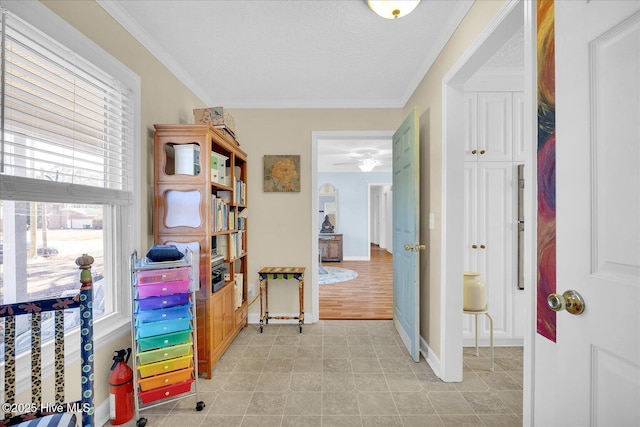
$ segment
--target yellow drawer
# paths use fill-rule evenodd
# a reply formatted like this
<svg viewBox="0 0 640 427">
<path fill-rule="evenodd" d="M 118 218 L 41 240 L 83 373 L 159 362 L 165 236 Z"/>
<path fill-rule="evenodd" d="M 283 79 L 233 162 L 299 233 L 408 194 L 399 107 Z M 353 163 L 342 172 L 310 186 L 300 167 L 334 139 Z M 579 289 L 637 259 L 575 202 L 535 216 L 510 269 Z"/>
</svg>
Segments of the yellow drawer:
<svg viewBox="0 0 640 427">
<path fill-rule="evenodd" d="M 167 360 L 150 364 L 142 365 L 138 366 L 137 368 L 140 374 L 140 377 L 144 378 L 156 375 L 174 371 L 186 368 L 191 365 L 192 356 L 190 355 L 181 357 Z"/>
</svg>

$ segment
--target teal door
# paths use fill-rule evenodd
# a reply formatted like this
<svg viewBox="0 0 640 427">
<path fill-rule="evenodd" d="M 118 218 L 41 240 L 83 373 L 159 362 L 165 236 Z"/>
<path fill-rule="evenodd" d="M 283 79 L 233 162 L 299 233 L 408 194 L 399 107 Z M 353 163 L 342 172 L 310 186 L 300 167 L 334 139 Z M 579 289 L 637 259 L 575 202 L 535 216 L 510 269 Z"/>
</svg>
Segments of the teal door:
<svg viewBox="0 0 640 427">
<path fill-rule="evenodd" d="M 417 106 L 394 134 L 393 139 L 393 290 L 394 324 L 414 361 L 419 362 L 419 252 L 422 247 L 418 244 L 419 234 L 419 159 L 418 124 L 419 114 Z"/>
</svg>

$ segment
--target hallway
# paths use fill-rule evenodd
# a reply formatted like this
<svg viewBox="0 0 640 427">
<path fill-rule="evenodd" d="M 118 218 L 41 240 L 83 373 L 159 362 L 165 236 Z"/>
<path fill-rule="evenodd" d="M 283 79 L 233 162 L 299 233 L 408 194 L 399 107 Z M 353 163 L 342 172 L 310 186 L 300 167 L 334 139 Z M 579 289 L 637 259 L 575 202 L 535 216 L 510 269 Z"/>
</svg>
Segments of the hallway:
<svg viewBox="0 0 640 427">
<path fill-rule="evenodd" d="M 319 285 L 319 304 L 320 308 L 319 317 L 324 320 L 391 320 L 393 315 L 393 286 L 392 255 L 384 249 L 372 244 L 370 261 L 358 261 L 326 262 L 326 266 L 347 268 L 358 272 L 358 277 L 349 281 L 323 285 Z"/>
</svg>

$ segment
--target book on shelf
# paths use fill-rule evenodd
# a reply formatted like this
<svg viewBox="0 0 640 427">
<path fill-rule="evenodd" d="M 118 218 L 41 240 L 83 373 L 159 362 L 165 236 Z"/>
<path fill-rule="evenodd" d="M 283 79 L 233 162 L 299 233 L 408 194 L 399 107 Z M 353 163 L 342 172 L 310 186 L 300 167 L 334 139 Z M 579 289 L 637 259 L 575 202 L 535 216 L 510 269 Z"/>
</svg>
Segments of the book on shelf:
<svg viewBox="0 0 640 427">
<path fill-rule="evenodd" d="M 224 231 L 229 229 L 229 224 L 235 226 L 235 222 L 229 223 L 230 218 L 229 215 L 230 211 L 229 206 L 225 201 L 218 197 L 212 194 L 211 217 L 211 227 L 214 232 Z"/>
<path fill-rule="evenodd" d="M 234 276 L 235 283 L 234 284 L 235 306 L 236 309 L 242 305 L 243 296 L 244 278 L 244 274 L 240 273 L 235 273 Z"/>
<path fill-rule="evenodd" d="M 225 235 L 215 236 L 216 246 L 216 254 L 218 255 L 222 255 L 225 259 L 229 259 L 229 252 L 227 242 L 227 236 Z"/>
</svg>

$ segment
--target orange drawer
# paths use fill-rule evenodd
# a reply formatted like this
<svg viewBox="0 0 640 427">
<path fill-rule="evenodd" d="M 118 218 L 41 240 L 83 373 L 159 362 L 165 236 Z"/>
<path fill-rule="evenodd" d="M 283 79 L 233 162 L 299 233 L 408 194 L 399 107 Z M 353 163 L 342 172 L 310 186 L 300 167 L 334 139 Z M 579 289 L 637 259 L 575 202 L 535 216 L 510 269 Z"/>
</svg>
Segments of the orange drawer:
<svg viewBox="0 0 640 427">
<path fill-rule="evenodd" d="M 166 360 L 159 362 L 145 365 L 141 365 L 137 367 L 141 377 L 144 378 L 156 375 L 174 371 L 186 368 L 191 366 L 192 355 L 188 355 L 182 357 Z"/>
<path fill-rule="evenodd" d="M 193 369 L 194 368 L 190 367 L 182 370 L 154 376 L 144 379 L 138 381 L 141 391 L 146 391 L 174 384 L 188 380 L 192 378 L 192 373 Z"/>
<path fill-rule="evenodd" d="M 172 397 L 181 394 L 185 393 L 190 391 L 192 382 L 195 380 L 191 379 L 184 382 L 175 384 L 144 392 L 141 392 L 139 395 L 142 402 L 144 404 L 150 403 L 155 401 Z"/>
</svg>

